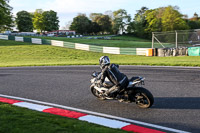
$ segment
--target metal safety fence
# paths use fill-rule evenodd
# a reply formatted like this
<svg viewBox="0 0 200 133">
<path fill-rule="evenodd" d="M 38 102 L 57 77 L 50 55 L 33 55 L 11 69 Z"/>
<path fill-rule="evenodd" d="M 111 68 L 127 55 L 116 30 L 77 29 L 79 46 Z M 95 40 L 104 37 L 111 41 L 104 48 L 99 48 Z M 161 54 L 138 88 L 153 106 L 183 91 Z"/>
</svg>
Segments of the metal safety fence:
<svg viewBox="0 0 200 133">
<path fill-rule="evenodd" d="M 164 32 L 152 32 L 152 48 L 174 48 L 187 47 L 200 46 L 200 29 L 196 29 L 194 30 L 180 30 Z"/>
</svg>

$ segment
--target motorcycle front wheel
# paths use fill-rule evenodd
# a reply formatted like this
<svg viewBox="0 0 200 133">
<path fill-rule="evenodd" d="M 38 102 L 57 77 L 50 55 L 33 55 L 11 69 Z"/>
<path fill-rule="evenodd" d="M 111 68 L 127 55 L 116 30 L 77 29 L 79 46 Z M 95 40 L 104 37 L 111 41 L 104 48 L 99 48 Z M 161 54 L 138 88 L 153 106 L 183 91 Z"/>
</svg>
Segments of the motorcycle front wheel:
<svg viewBox="0 0 200 133">
<path fill-rule="evenodd" d="M 101 94 L 95 89 L 93 85 L 91 85 L 90 88 L 93 95 L 97 97 L 97 98 L 101 100 L 105 100 L 105 97 L 101 96 Z"/>
<path fill-rule="evenodd" d="M 134 95 L 135 101 L 137 106 L 141 108 L 149 108 L 153 105 L 154 101 L 153 94 L 152 96 L 151 92 L 144 88 L 140 87 L 133 88 L 135 89 Z"/>
</svg>

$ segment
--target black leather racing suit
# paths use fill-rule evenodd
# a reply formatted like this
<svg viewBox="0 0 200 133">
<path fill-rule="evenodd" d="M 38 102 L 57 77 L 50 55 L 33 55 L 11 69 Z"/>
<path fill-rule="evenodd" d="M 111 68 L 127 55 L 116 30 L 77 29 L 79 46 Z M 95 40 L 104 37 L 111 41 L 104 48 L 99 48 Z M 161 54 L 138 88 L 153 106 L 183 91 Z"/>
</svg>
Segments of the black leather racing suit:
<svg viewBox="0 0 200 133">
<path fill-rule="evenodd" d="M 115 85 L 112 87 L 106 92 L 108 96 L 109 95 L 114 94 L 114 92 L 119 91 L 128 85 L 129 81 L 126 75 L 120 72 L 118 68 L 118 65 L 114 64 L 109 64 L 111 65 L 105 66 L 102 70 L 100 80 L 100 84 L 102 85 L 105 80 L 106 77 Z"/>
</svg>

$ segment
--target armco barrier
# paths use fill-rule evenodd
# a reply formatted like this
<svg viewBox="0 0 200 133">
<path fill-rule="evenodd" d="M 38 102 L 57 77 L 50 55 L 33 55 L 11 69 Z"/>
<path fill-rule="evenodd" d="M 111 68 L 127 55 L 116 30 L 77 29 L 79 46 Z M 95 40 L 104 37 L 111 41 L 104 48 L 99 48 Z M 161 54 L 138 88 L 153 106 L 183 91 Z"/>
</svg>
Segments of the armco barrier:
<svg viewBox="0 0 200 133">
<path fill-rule="evenodd" d="M 15 40 L 15 36 L 8 36 L 8 40 Z"/>
<path fill-rule="evenodd" d="M 32 39 L 30 38 L 24 37 L 24 42 L 31 43 L 32 43 Z"/>
<path fill-rule="evenodd" d="M 8 40 L 8 36 L 6 35 L 0 35 L 0 39 L 7 40 Z"/>
<path fill-rule="evenodd" d="M 19 41 L 24 42 L 24 38 L 22 37 L 15 36 L 15 41 Z"/>
<path fill-rule="evenodd" d="M 136 55 L 145 55 L 146 53 L 146 49 L 150 49 L 148 48 L 136 48 Z"/>
<path fill-rule="evenodd" d="M 63 47 L 64 46 L 64 42 L 62 41 L 51 40 L 51 44 L 52 46 L 56 46 Z"/>
<path fill-rule="evenodd" d="M 42 44 L 42 39 L 35 38 L 31 38 L 32 42 L 32 43 L 37 44 Z"/>
<path fill-rule="evenodd" d="M 103 53 L 103 47 L 101 46 L 90 45 L 89 49 L 90 47 L 89 51 L 98 52 Z"/>
<path fill-rule="evenodd" d="M 84 50 L 89 51 L 89 45 L 85 44 L 75 43 L 75 49 Z"/>
<path fill-rule="evenodd" d="M 42 40 L 42 44 L 46 44 L 51 45 L 51 40 L 43 39 Z"/>
<path fill-rule="evenodd" d="M 72 48 L 75 49 L 75 43 L 68 42 L 64 42 L 64 47 L 68 48 Z"/>
<path fill-rule="evenodd" d="M 120 48 L 120 54 L 131 55 L 136 55 L 136 48 Z"/>
<path fill-rule="evenodd" d="M 16 36 L 0 35 L 0 39 L 9 40 L 21 41 L 36 44 L 46 44 L 56 46 L 70 48 L 82 50 L 97 52 L 103 53 L 116 54 L 136 55 L 145 55 L 146 51 L 146 49 L 150 49 L 148 48 L 127 48 L 111 47 L 107 47 L 92 45 L 76 43 L 61 41 L 53 40 L 49 40 L 36 38 L 20 37 Z"/>
<path fill-rule="evenodd" d="M 116 47 L 103 47 L 103 53 L 117 54 L 120 54 L 120 48 Z"/>
</svg>

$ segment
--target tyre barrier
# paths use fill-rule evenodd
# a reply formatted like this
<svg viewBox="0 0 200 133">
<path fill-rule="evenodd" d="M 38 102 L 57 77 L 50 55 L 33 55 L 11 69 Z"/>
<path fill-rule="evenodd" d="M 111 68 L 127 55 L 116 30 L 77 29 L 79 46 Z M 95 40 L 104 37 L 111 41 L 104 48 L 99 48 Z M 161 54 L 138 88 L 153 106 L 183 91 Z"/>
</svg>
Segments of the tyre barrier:
<svg viewBox="0 0 200 133">
<path fill-rule="evenodd" d="M 188 48 L 187 47 L 184 47 L 180 48 L 158 48 L 157 51 L 157 56 L 161 57 L 176 56 L 187 56 L 188 54 Z"/>
</svg>

